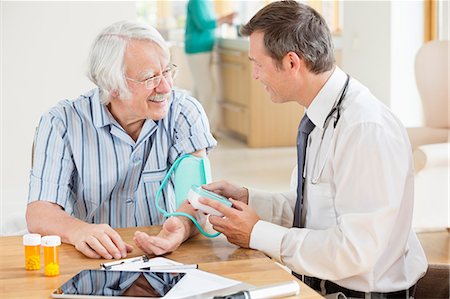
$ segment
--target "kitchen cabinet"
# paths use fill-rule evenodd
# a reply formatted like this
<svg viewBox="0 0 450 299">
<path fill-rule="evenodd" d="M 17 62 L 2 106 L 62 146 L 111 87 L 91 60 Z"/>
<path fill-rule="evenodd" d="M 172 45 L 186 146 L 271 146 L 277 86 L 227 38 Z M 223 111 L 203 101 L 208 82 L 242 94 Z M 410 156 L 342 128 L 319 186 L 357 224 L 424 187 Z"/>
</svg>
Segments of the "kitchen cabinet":
<svg viewBox="0 0 450 299">
<path fill-rule="evenodd" d="M 271 102 L 269 95 L 264 89 L 263 85 L 252 77 L 251 63 L 248 59 L 248 51 L 245 49 L 247 41 L 243 41 L 239 44 L 227 43 L 222 40 L 219 44 L 218 51 L 220 62 L 220 66 L 222 85 L 222 99 L 221 104 L 223 125 L 225 130 L 246 141 L 247 145 L 251 147 L 263 147 L 294 146 L 296 142 L 298 124 L 303 116 L 304 110 L 299 104 L 291 102 L 280 104 Z"/>
</svg>

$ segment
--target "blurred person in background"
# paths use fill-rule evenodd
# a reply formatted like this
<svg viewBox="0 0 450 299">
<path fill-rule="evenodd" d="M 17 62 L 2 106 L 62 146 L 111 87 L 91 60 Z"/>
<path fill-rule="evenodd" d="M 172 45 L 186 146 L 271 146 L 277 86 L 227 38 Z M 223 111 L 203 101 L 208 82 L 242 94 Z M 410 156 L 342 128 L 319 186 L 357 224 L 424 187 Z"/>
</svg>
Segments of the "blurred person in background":
<svg viewBox="0 0 450 299">
<path fill-rule="evenodd" d="M 187 16 L 185 32 L 185 49 L 194 84 L 194 95 L 200 102 L 204 108 L 210 122 L 211 133 L 216 134 L 220 123 L 220 110 L 218 104 L 217 84 L 214 79 L 213 66 L 213 50 L 216 39 L 214 30 L 223 24 L 227 24 L 231 25 L 236 14 L 235 12 L 230 13 L 219 18 L 216 18 L 211 2 L 207 0 L 189 0 L 187 6 Z"/>
</svg>

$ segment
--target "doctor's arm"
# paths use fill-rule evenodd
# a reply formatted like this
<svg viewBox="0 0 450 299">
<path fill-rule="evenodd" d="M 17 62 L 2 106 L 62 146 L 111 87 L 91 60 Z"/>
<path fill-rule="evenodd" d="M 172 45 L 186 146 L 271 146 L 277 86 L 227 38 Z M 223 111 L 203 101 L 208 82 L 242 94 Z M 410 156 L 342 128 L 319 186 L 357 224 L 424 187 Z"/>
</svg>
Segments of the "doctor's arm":
<svg viewBox="0 0 450 299">
<path fill-rule="evenodd" d="M 222 213 L 225 217 L 210 216 L 209 220 L 215 230 L 221 232 L 227 237 L 228 241 L 239 246 L 246 248 L 250 247 L 251 239 L 251 235 L 255 225 L 258 226 L 262 223 L 272 222 L 276 226 L 284 226 L 288 227 L 292 226 L 293 212 L 293 207 L 295 204 L 295 192 L 291 191 L 283 193 L 274 193 L 244 188 L 235 186 L 224 181 L 206 185 L 209 190 L 228 197 L 233 205 L 231 208 L 207 198 L 199 199 L 202 203 L 211 207 Z M 240 200 L 233 200 L 233 195 Z"/>
<path fill-rule="evenodd" d="M 231 198 L 247 205 L 256 212 L 259 217 L 263 220 L 287 227 L 291 227 L 293 220 L 293 211 L 295 204 L 296 196 L 295 187 L 290 191 L 280 193 L 263 191 L 250 188 L 242 187 L 233 184 L 227 181 L 218 181 L 203 186 L 205 189 L 228 198 Z M 292 180 L 296 182 L 296 170 L 294 168 Z"/>
</svg>

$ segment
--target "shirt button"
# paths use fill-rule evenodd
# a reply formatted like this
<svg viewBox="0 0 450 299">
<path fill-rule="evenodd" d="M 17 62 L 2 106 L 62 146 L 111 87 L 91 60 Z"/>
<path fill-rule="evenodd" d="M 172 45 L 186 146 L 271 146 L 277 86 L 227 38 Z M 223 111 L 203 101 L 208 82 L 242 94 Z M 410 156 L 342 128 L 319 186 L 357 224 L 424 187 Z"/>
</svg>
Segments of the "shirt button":
<svg viewBox="0 0 450 299">
<path fill-rule="evenodd" d="M 134 163 L 140 163 L 141 162 L 141 158 L 139 157 L 134 157 L 133 160 Z"/>
<path fill-rule="evenodd" d="M 134 203 L 134 199 L 133 198 L 129 198 L 126 200 L 126 204 L 133 204 Z"/>
</svg>

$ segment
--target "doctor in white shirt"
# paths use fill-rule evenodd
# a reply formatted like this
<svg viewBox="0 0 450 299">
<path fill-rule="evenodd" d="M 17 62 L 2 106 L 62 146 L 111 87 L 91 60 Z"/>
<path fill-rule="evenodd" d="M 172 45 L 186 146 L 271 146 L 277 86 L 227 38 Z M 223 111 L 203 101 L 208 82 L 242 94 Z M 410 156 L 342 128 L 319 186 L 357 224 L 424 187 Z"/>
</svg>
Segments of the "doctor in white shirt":
<svg viewBox="0 0 450 299">
<path fill-rule="evenodd" d="M 224 181 L 208 184 L 205 188 L 230 198 L 233 203 L 232 209 L 204 197 L 200 201 L 222 212 L 226 217 L 209 216 L 215 230 L 224 233 L 229 241 L 243 247 L 257 249 L 290 268 L 297 277 L 324 295 L 339 292 L 353 298 L 409 298 L 414 296 L 414 286 L 427 270 L 427 262 L 422 248 L 411 227 L 414 197 L 412 155 L 408 137 L 402 123 L 367 88 L 335 66 L 331 34 L 323 18 L 310 7 L 294 1 L 276 1 L 264 7 L 241 29 L 241 33 L 250 38 L 249 57 L 253 65 L 253 76 L 263 84 L 274 103 L 296 102 L 308 109 L 300 127 L 298 153 L 300 176 L 294 170 L 292 191 L 284 193 L 271 193 L 239 187 Z M 164 235 L 164 240 L 154 238 L 155 252 L 159 254 L 176 249 L 190 232 L 181 229 Z"/>
</svg>

